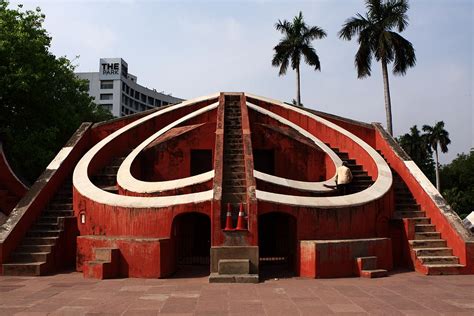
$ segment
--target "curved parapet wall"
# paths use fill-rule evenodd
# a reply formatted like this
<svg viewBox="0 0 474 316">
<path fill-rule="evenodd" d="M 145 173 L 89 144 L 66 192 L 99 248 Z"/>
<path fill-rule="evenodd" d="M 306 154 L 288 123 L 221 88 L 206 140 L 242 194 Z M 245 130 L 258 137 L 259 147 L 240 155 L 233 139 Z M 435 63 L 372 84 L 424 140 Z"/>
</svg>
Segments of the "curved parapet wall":
<svg viewBox="0 0 474 316">
<path fill-rule="evenodd" d="M 271 107 L 280 107 L 280 111 L 276 109 L 266 109 L 249 100 L 248 107 L 262 114 L 267 115 L 292 128 L 311 140 L 328 154 L 338 167 L 342 162 L 337 156 L 324 142 L 330 143 L 340 148 L 350 147 L 356 159 L 364 162 L 364 166 L 375 180 L 374 184 L 367 189 L 350 195 L 329 197 L 316 197 L 298 196 L 274 193 L 258 190 L 256 191 L 257 199 L 268 202 L 300 206 L 324 208 L 335 208 L 359 206 L 380 199 L 390 190 L 392 183 L 392 175 L 388 165 L 378 152 L 360 138 L 339 126 L 325 119 L 304 110 L 276 101 L 252 95 L 251 99 L 262 101 Z M 300 183 L 287 179 L 277 179 L 263 176 L 270 182 L 278 182 L 282 185 L 295 185 L 301 189 L 313 186 L 315 191 L 322 189 L 327 182 L 313 183 Z M 277 114 L 279 112 L 286 113 L 288 120 Z M 334 177 L 326 181 L 334 182 Z M 257 178 L 262 176 L 257 172 Z M 317 133 L 318 139 L 313 133 Z M 312 133 L 308 132 L 312 128 Z M 304 125 L 306 129 L 300 126 Z M 323 141 L 319 139 L 324 137 Z"/>
<path fill-rule="evenodd" d="M 73 179 L 74 187 L 81 196 L 100 204 L 125 208 L 160 208 L 183 204 L 189 204 L 198 203 L 211 200 L 213 195 L 212 190 L 187 194 L 169 196 L 149 197 L 129 196 L 114 194 L 103 190 L 96 186 L 91 180 L 89 176 L 89 171 L 94 160 L 102 151 L 106 150 L 107 145 L 117 140 L 122 136 L 131 132 L 145 123 L 170 112 L 185 107 L 192 106 L 200 101 L 217 98 L 217 94 L 205 97 L 199 98 L 188 101 L 172 106 L 139 119 L 123 127 L 105 138 L 89 150 L 79 162 L 74 172 Z M 141 151 L 155 139 L 173 127 L 194 117 L 217 108 L 217 103 L 213 103 L 196 110 L 168 125 L 152 135 L 133 150 L 131 154 L 127 157 L 119 169 L 118 178 L 119 185 L 123 188 L 135 192 L 143 193 L 154 192 L 178 188 L 184 185 L 190 185 L 204 181 L 210 180 L 209 176 L 213 176 L 212 172 L 189 178 L 166 182 L 167 183 L 157 182 L 143 182 L 132 177 L 130 170 L 132 162 Z"/>
<path fill-rule="evenodd" d="M 15 174 L 11 168 L 6 158 L 3 148 L 2 142 L 0 142 L 0 213 L 5 213 L 3 214 L 8 215 L 16 204 L 24 195 L 27 192 L 28 188 Z M 1 218 L 0 223 L 1 225 Z"/>
</svg>

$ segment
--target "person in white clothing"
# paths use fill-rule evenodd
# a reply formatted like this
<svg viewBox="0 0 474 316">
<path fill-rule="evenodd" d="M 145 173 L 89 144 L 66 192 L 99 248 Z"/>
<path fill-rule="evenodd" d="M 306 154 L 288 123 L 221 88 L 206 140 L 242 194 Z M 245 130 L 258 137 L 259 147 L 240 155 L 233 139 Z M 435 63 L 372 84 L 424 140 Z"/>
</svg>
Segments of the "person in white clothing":
<svg viewBox="0 0 474 316">
<path fill-rule="evenodd" d="M 342 195 L 345 195 L 347 191 L 347 187 L 350 183 L 351 182 L 353 177 L 351 171 L 347 166 L 347 162 L 343 162 L 341 166 L 337 168 L 336 173 L 336 185 L 337 189 L 341 192 Z"/>
</svg>

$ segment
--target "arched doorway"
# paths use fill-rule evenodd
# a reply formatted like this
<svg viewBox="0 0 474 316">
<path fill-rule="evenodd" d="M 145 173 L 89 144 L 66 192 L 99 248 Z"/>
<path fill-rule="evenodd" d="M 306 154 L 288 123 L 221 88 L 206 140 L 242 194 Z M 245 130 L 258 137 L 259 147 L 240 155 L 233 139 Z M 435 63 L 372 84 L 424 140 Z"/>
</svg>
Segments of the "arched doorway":
<svg viewBox="0 0 474 316">
<path fill-rule="evenodd" d="M 260 273 L 263 278 L 270 277 L 282 277 L 294 275 L 296 260 L 296 219 L 292 216 L 288 214 L 277 212 L 272 212 L 259 216 L 258 222 L 259 236 Z"/>
<path fill-rule="evenodd" d="M 183 273 L 202 274 L 209 275 L 210 251 L 211 227 L 210 218 L 206 215 L 194 212 L 182 214 L 176 217 L 173 222 L 173 231 L 172 231 L 174 242 L 177 268 L 178 274 Z"/>
</svg>

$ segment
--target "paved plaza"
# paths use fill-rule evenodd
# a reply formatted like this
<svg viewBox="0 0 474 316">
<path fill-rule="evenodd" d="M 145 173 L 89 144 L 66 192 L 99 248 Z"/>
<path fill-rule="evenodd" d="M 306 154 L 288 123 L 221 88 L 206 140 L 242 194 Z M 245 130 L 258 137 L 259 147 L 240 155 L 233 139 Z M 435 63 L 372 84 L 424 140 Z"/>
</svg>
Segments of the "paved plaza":
<svg viewBox="0 0 474 316">
<path fill-rule="evenodd" d="M 425 276 L 412 272 L 397 272 L 385 278 L 375 279 L 348 278 L 334 279 L 313 279 L 293 278 L 269 279 L 259 284 L 209 284 L 206 276 L 197 276 L 190 278 L 183 275 L 170 279 L 117 279 L 100 281 L 83 278 L 81 273 L 71 272 L 44 277 L 0 277 L 0 315 L 154 315 L 160 314 L 187 315 L 318 315 L 341 314 L 412 315 L 474 315 L 474 275 L 458 276 Z"/>
</svg>

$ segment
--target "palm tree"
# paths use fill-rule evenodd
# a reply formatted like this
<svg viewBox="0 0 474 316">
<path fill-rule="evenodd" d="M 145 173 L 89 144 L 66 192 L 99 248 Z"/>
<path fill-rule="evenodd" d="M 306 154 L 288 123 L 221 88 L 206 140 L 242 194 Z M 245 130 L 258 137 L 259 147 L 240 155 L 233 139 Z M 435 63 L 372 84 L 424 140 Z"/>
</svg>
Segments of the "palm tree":
<svg viewBox="0 0 474 316">
<path fill-rule="evenodd" d="M 425 133 L 428 144 L 432 148 L 435 153 L 435 162 L 436 182 L 436 186 L 439 192 L 440 190 L 439 166 L 438 157 L 438 143 L 441 150 L 444 154 L 448 152 L 448 146 L 451 142 L 449 138 L 449 134 L 444 128 L 444 121 L 437 122 L 433 127 L 428 125 L 424 125 L 422 129 Z"/>
<path fill-rule="evenodd" d="M 338 32 L 339 37 L 346 40 L 351 40 L 353 36 L 358 35 L 359 48 L 355 56 L 355 64 L 358 74 L 358 78 L 363 78 L 371 75 L 371 65 L 372 57 L 375 57 L 376 61 L 381 62 L 383 75 L 387 129 L 391 136 L 393 135 L 391 103 L 387 64 L 393 62 L 393 74 L 404 75 L 409 67 L 413 67 L 416 63 L 415 51 L 411 43 L 400 35 L 392 30 L 395 29 L 401 32 L 408 26 L 408 17 L 406 13 L 409 7 L 407 0 L 366 0 L 366 7 L 368 11 L 364 16 L 358 13 L 355 17 L 347 19 L 341 30 Z"/>
<path fill-rule="evenodd" d="M 290 61 L 292 69 L 296 70 L 297 82 L 297 105 L 301 106 L 300 85 L 300 65 L 301 57 L 304 56 L 305 62 L 311 66 L 314 66 L 315 70 L 320 70 L 320 62 L 315 50 L 311 44 L 311 40 L 320 39 L 326 37 L 326 32 L 322 29 L 316 26 L 310 27 L 304 22 L 302 12 L 300 11 L 298 16 L 295 16 L 292 23 L 286 20 L 276 23 L 275 28 L 285 36 L 280 41 L 278 45 L 274 47 L 275 54 L 273 55 L 272 65 L 276 67 L 280 67 L 279 76 L 285 75 Z"/>
</svg>

